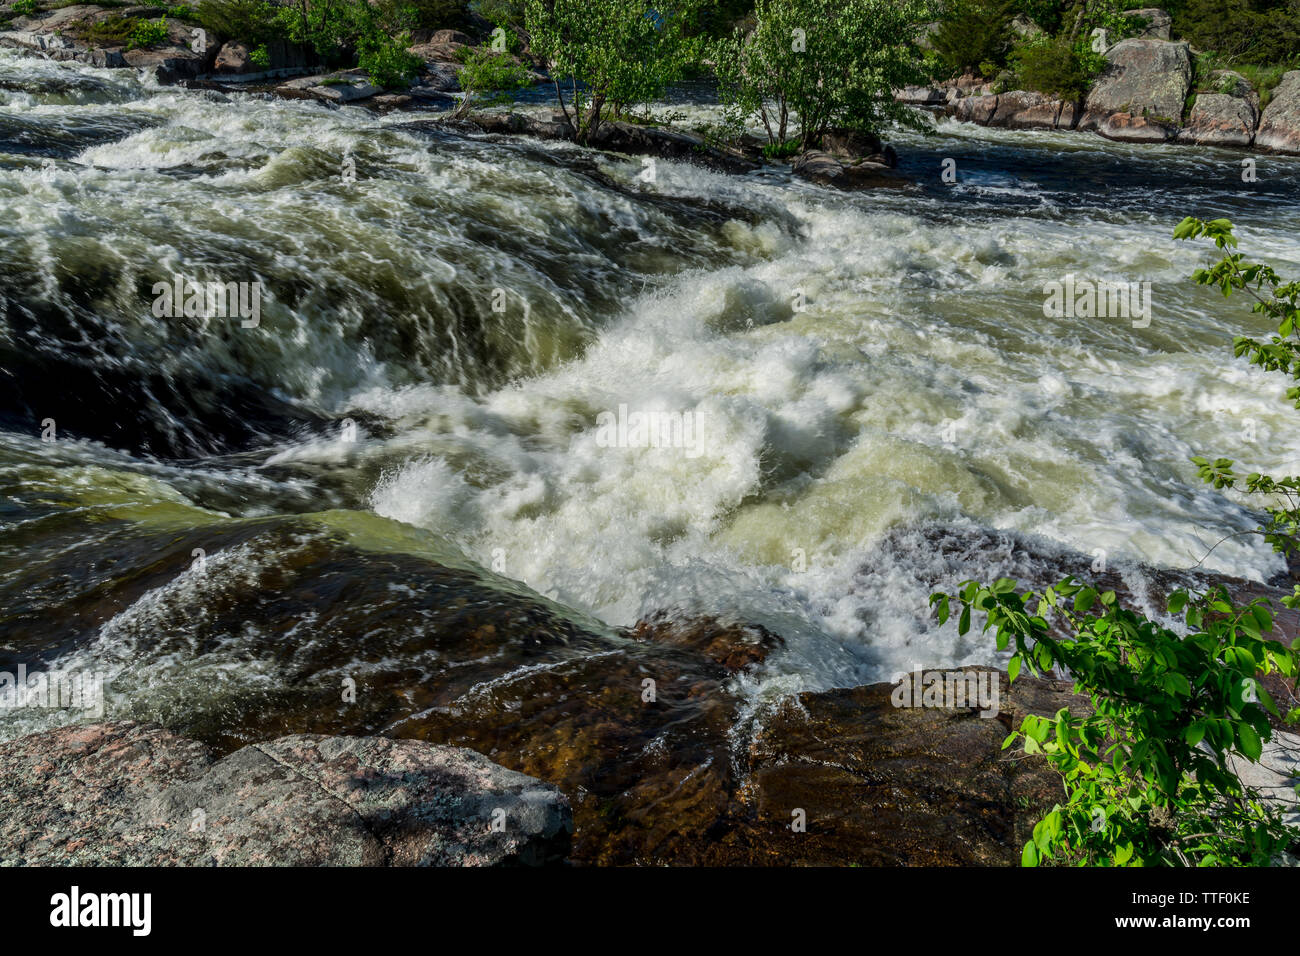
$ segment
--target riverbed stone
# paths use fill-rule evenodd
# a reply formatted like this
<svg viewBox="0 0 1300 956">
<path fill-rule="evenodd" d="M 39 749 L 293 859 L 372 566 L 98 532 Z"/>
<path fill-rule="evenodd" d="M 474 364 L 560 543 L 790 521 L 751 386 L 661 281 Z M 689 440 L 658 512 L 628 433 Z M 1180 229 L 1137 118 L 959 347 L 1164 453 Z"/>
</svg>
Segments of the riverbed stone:
<svg viewBox="0 0 1300 956">
<path fill-rule="evenodd" d="M 843 161 L 828 153 L 817 150 L 808 150 L 796 157 L 792 164 L 792 171 L 796 176 L 824 186 L 849 191 L 878 188 L 904 188 L 911 184 L 908 180 L 894 171 L 887 163 L 867 160 L 853 161 Z"/>
<path fill-rule="evenodd" d="M 997 109 L 998 96 L 991 94 L 965 96 L 955 101 L 953 108 L 953 116 L 960 121 L 987 125 Z"/>
<path fill-rule="evenodd" d="M 166 83 L 174 83 L 180 80 L 197 78 L 204 70 L 204 58 L 190 50 L 177 47 L 167 47 L 159 49 L 141 49 L 124 51 L 122 57 L 126 64 L 135 68 L 156 71 L 159 82 Z"/>
<path fill-rule="evenodd" d="M 572 823 L 568 800 L 554 787 L 502 767 L 470 750 L 388 738 L 297 735 L 245 747 L 218 760 L 206 746 L 153 726 L 124 721 L 70 727 L 24 737 L 0 745 L 0 862 L 20 865 L 81 864 L 160 865 L 373 865 L 390 866 L 542 864 L 561 862 L 568 851 Z"/>
<path fill-rule="evenodd" d="M 214 69 L 218 73 L 232 73 L 236 74 L 252 72 L 256 69 L 251 59 L 251 50 L 247 44 L 236 41 L 231 41 L 222 45 L 216 56 Z"/>
<path fill-rule="evenodd" d="M 1217 71 L 1210 76 L 1211 92 L 1198 93 L 1183 127 L 1177 134 L 1177 141 L 1196 145 L 1246 148 L 1252 144 L 1260 117 L 1258 97 L 1248 82 L 1237 73 L 1230 71 Z"/>
<path fill-rule="evenodd" d="M 1059 100 L 1034 91 L 1008 91 L 997 96 L 995 103 L 987 121 L 987 125 L 1017 129 L 1042 128 L 1072 128 L 1077 114 L 1075 104 Z"/>
<path fill-rule="evenodd" d="M 1300 155 L 1300 69 L 1285 73 L 1264 110 L 1254 141 L 1256 147 L 1273 152 Z"/>
</svg>

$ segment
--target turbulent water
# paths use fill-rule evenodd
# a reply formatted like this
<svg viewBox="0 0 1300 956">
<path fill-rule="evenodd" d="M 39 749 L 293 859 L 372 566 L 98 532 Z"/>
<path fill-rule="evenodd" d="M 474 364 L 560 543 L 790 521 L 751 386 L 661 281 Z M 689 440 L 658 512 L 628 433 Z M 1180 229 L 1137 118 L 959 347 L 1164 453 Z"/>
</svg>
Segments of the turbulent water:
<svg viewBox="0 0 1300 956">
<path fill-rule="evenodd" d="M 260 650 L 259 633 L 306 626 L 311 606 L 280 607 L 187 640 L 217 594 L 255 585 L 321 534 L 366 554 L 427 555 L 501 590 L 543 594 L 575 619 L 625 626 L 656 610 L 711 613 L 764 624 L 787 639 L 753 693 L 853 685 L 915 667 L 993 660 L 991 649 L 932 622 L 925 599 L 935 585 L 1001 571 L 1012 542 L 1130 569 L 1195 565 L 1267 581 L 1282 565 L 1253 537 L 1222 538 L 1255 522 L 1240 503 L 1200 484 L 1187 456 L 1211 452 L 1279 471 L 1300 467 L 1300 419 L 1280 400 L 1284 385 L 1231 359 L 1231 335 L 1265 328 L 1246 306 L 1186 281 L 1211 252 L 1169 238 L 1184 214 L 1233 219 L 1247 255 L 1300 274 L 1300 160 L 1257 155 L 1258 182 L 1244 184 L 1239 153 L 1113 144 L 1087 134 L 998 132 L 939 120 L 932 132 L 893 137 L 915 190 L 840 194 L 769 171 L 737 177 L 659 159 L 651 178 L 642 162 L 560 145 L 448 133 L 418 116 L 162 87 L 133 74 L 0 55 L 0 648 L 6 663 L 105 668 L 136 710 L 180 687 L 253 686 L 293 667 Z M 1066 277 L 1151 283 L 1152 319 L 1044 317 L 1045 285 Z M 156 317 L 153 286 L 174 278 L 262 283 L 260 319 Z M 598 421 L 620 409 L 668 414 L 694 429 L 688 447 L 611 447 Z M 1004 543 L 963 554 L 931 547 L 936 530 Z M 164 542 L 196 555 L 188 571 L 151 565 Z M 113 568 L 129 568 L 140 587 L 119 607 Z M 268 542 L 254 532 L 290 515 L 308 516 Z M 944 159 L 955 159 L 959 182 L 942 181 Z M 709 108 L 686 104 L 689 120 L 708 119 Z"/>
</svg>

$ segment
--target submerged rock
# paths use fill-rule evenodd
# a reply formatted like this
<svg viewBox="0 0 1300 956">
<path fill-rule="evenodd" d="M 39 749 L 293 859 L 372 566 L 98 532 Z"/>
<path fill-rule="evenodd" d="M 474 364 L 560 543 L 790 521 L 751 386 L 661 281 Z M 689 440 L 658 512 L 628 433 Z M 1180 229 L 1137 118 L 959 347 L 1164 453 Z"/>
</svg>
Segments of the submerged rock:
<svg viewBox="0 0 1300 956">
<path fill-rule="evenodd" d="M 726 172 L 743 173 L 758 168 L 758 163 L 736 151 L 722 149 L 707 143 L 703 137 L 687 131 L 666 127 L 646 126 L 618 121 L 604 121 L 586 144 L 596 149 L 633 155 L 647 155 L 689 162 Z M 474 113 L 469 120 L 483 132 L 516 135 L 526 135 L 546 139 L 573 140 L 574 129 L 561 113 L 548 118 L 511 112 L 507 113 Z"/>
<path fill-rule="evenodd" d="M 563 861 L 573 823 L 567 799 L 556 788 L 504 768 L 471 751 L 406 740 L 299 735 L 245 747 L 217 761 L 205 746 L 148 725 L 119 721 L 51 731 L 0 744 L 0 863 L 26 865 L 103 864 L 126 865 L 349 865 L 390 866 L 543 864 Z"/>
<path fill-rule="evenodd" d="M 845 161 L 825 152 L 810 149 L 796 157 L 792 165 L 792 170 L 795 175 L 821 185 L 848 191 L 879 188 L 905 188 L 911 185 L 909 180 L 894 171 L 887 162 L 876 162 L 869 160 Z"/>
<path fill-rule="evenodd" d="M 480 859 L 469 843 L 403 822 L 440 793 L 493 795 L 459 799 L 447 827 L 498 805 L 526 817 L 528 789 L 542 779 L 570 798 L 574 828 L 569 859 L 581 864 L 1015 864 L 1030 827 L 1059 795 L 1059 780 L 1045 762 L 1020 760 L 999 748 L 1021 715 L 1080 705 L 1062 682 L 997 677 L 996 707 L 898 705 L 890 682 L 764 700 L 748 692 L 786 653 L 781 637 L 759 625 L 678 611 L 653 613 L 628 630 L 607 630 L 483 570 L 434 562 L 429 555 L 366 551 L 304 516 L 142 534 L 99 520 L 94 541 L 81 541 L 71 527 L 45 550 L 27 549 L 25 573 L 11 575 L 0 600 L 11 612 L 0 628 L 0 670 L 70 661 L 110 673 L 107 718 L 158 722 L 170 730 L 54 730 L 0 747 L 0 813 L 21 822 L 0 825 L 7 859 L 125 862 L 158 859 L 281 862 L 257 853 L 274 800 L 289 801 L 295 860 L 407 862 Z M 932 553 L 936 589 L 974 575 L 1015 577 L 1038 588 L 1070 573 L 1091 577 L 1138 609 L 1161 604 L 1170 588 L 1199 578 L 1118 565 L 1096 573 L 1090 556 L 1037 545 L 1025 536 L 923 526 L 888 535 L 860 576 L 863 588 L 899 554 Z M 533 780 L 518 792 L 491 766 L 483 772 L 504 783 L 434 787 L 441 766 L 404 749 L 408 740 L 467 749 Z M 148 793 L 113 791 L 99 811 L 73 786 L 140 776 Z M 531 829 L 551 855 L 552 813 Z M 194 809 L 205 811 L 206 843 L 187 831 Z M 990 682 L 989 668 L 944 668 Z M 323 826 L 339 835 L 325 848 L 312 835 Z M 347 824 L 339 800 L 366 821 Z M 513 804 L 490 803 L 499 792 L 519 796 Z"/>
</svg>

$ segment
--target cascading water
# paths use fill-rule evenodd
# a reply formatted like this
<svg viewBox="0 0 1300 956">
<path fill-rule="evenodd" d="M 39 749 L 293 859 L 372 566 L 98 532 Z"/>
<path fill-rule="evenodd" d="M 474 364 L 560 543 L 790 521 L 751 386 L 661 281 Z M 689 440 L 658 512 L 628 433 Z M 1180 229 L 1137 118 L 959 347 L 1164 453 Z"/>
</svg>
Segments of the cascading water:
<svg viewBox="0 0 1300 956">
<path fill-rule="evenodd" d="M 999 573 L 1009 556 L 997 547 L 940 553 L 923 529 L 1033 542 L 1046 563 L 1068 550 L 1127 569 L 1194 565 L 1264 580 L 1281 570 L 1280 559 L 1251 537 L 1220 539 L 1255 523 L 1246 509 L 1198 481 L 1189 454 L 1222 454 L 1277 473 L 1300 468 L 1300 425 L 1273 379 L 1230 359 L 1231 335 L 1265 328 L 1243 305 L 1186 281 L 1208 253 L 1169 238 L 1183 215 L 1232 218 L 1249 255 L 1300 272 L 1300 160 L 1257 155 L 1258 182 L 1243 183 L 1238 153 L 1110 143 L 1084 134 L 995 131 L 949 123 L 894 139 L 915 190 L 838 194 L 771 171 L 737 177 L 661 160 L 650 183 L 640 161 L 527 140 L 469 136 L 352 107 L 165 88 L 127 73 L 0 55 L 0 651 L 7 660 L 107 669 L 123 707 L 164 718 L 208 695 L 212 712 L 306 671 L 311 653 L 272 650 L 272 638 L 320 648 L 311 589 L 276 604 L 277 573 L 332 542 L 349 581 L 386 573 L 411 555 L 464 571 L 459 587 L 545 595 L 573 620 L 625 626 L 654 611 L 718 614 L 765 625 L 787 640 L 749 694 L 853 685 L 915 667 L 995 660 L 992 649 L 933 623 L 925 598 L 938 583 Z M 155 315 L 153 287 L 175 279 L 261 283 L 260 321 Z M 1067 277 L 1150 284 L 1151 319 L 1045 317 L 1045 289 Z M 385 588 L 335 594 L 357 635 L 415 607 L 418 574 Z M 598 423 L 624 409 L 692 428 L 689 448 L 610 443 Z M 351 662 L 364 670 L 385 652 L 419 669 L 410 647 L 385 646 Z M 255 590 L 258 616 L 219 608 Z M 27 719 L 0 721 L 5 737 L 33 728 Z M 959 182 L 942 181 L 943 160 L 955 159 Z M 327 651 L 346 672 L 349 642 Z"/>
</svg>

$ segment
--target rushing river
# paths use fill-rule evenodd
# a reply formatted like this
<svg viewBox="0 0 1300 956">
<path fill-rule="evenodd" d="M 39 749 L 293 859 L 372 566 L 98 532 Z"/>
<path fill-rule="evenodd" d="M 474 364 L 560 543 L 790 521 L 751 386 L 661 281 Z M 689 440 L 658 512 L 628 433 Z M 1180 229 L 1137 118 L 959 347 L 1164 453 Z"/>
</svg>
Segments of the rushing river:
<svg viewBox="0 0 1300 956">
<path fill-rule="evenodd" d="M 264 649 L 262 635 L 311 629 L 313 603 L 274 601 L 274 573 L 319 533 L 348 541 L 353 563 L 367 555 L 425 555 L 501 590 L 543 594 L 576 620 L 625 626 L 656 610 L 716 614 L 764 624 L 787 639 L 755 693 L 854 685 L 912 667 L 993 661 L 991 648 L 933 624 L 925 600 L 935 584 L 996 573 L 1012 541 L 1124 568 L 1203 566 L 1264 582 L 1283 566 L 1256 538 L 1222 538 L 1255 523 L 1241 503 L 1199 483 L 1189 454 L 1222 454 L 1264 469 L 1300 469 L 1300 417 L 1280 400 L 1284 384 L 1231 359 L 1231 335 L 1266 328 L 1245 306 L 1186 280 L 1213 251 L 1170 239 L 1184 214 L 1233 219 L 1247 255 L 1300 275 L 1300 159 L 1257 156 L 1257 183 L 1242 182 L 1242 153 L 1115 144 L 1087 134 L 1005 132 L 938 121 L 933 132 L 892 138 L 916 190 L 838 194 L 772 170 L 738 177 L 660 160 L 651 178 L 642 163 L 555 144 L 454 135 L 415 115 L 160 87 L 136 74 L 0 56 L 0 664 L 105 669 L 128 709 L 155 716 L 181 691 L 238 694 L 310 663 Z M 1151 320 L 1044 317 L 1045 287 L 1067 277 L 1151 284 Z M 157 317 L 154 286 L 175 278 L 262 284 L 257 325 L 232 317 Z M 681 447 L 633 447 L 597 426 L 621 407 L 683 425 Z M 212 622 L 219 594 L 263 589 L 259 616 Z M 391 611 L 369 591 L 352 610 L 357 635 Z M 946 535 L 1004 542 L 1004 549 L 932 548 L 936 527 Z M 384 601 L 401 604 L 412 585 L 392 581 Z M 184 563 L 157 563 L 163 546 L 183 549 Z M 943 182 L 944 159 L 954 159 L 958 183 Z"/>
</svg>

